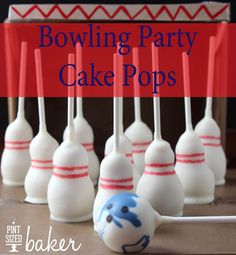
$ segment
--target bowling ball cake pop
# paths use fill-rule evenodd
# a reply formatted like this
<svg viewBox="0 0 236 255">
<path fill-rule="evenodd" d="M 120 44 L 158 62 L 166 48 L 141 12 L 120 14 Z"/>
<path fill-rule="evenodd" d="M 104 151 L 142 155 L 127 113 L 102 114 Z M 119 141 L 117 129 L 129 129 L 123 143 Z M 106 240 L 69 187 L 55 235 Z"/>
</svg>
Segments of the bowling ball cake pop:
<svg viewBox="0 0 236 255">
<path fill-rule="evenodd" d="M 158 223 L 156 213 L 148 202 L 144 199 L 132 193 L 123 192 L 112 197 L 103 204 L 98 213 L 96 219 L 94 223 L 97 230 L 99 236 L 110 249 L 117 252 L 126 253 L 140 252 L 147 247 L 154 232 Z"/>
</svg>

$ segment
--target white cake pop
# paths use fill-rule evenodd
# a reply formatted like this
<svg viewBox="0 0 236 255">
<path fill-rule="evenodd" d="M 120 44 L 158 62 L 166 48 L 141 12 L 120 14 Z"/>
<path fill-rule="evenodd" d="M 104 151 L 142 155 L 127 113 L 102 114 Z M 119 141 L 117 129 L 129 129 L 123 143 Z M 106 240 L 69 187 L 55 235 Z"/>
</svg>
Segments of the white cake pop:
<svg viewBox="0 0 236 255">
<path fill-rule="evenodd" d="M 47 131 L 45 116 L 45 108 L 43 94 L 43 83 L 42 70 L 41 53 L 39 49 L 36 49 L 35 52 L 36 74 L 37 79 L 38 95 L 39 121 L 39 131 L 32 141 L 30 145 L 31 167 L 30 167 L 25 179 L 25 184 L 24 184 L 26 195 L 25 201 L 36 204 L 47 204 L 47 192 L 48 184 L 52 174 L 53 167 L 52 160 L 54 152 L 58 146 L 57 142 Z"/>
<path fill-rule="evenodd" d="M 137 184 L 141 176 L 134 163 L 133 159 L 132 150 L 132 146 L 130 140 L 125 136 L 123 132 L 120 132 L 119 138 L 120 144 L 120 152 L 126 156 L 130 161 L 132 163 L 133 173 L 133 181 L 134 189 L 136 189 Z M 105 153 L 104 151 L 105 156 L 109 155 L 113 150 L 114 139 L 114 135 L 112 135 L 112 136 L 108 138 L 105 144 Z M 121 98 L 120 100 L 122 100 Z"/>
<path fill-rule="evenodd" d="M 171 216 L 181 216 L 184 204 L 184 193 L 182 185 L 179 179 L 174 170 L 174 154 L 169 143 L 163 140 L 161 136 L 160 97 L 156 95 L 153 99 L 154 113 L 154 125 L 155 127 L 154 140 L 147 149 L 145 156 L 145 170 L 137 186 L 136 192 L 139 196 L 143 197 L 149 201 L 153 208 L 155 210 L 163 214 Z M 152 53 L 153 71 L 157 70 L 159 66 L 158 61 L 158 49 L 152 44 Z"/>
<path fill-rule="evenodd" d="M 68 134 L 67 138 L 58 148 L 55 152 L 53 158 L 53 173 L 48 186 L 48 202 L 50 213 L 50 219 L 63 222 L 78 222 L 87 220 L 92 217 L 92 210 L 94 199 L 94 189 L 93 184 L 88 175 L 88 157 L 87 152 L 83 146 L 79 144 L 75 137 L 73 120 L 74 102 L 74 98 L 73 87 L 69 87 L 68 108 Z M 69 63 L 74 65 L 74 54 L 69 54 Z M 70 68 L 68 82 L 73 81 L 73 73 Z"/>
<path fill-rule="evenodd" d="M 27 42 L 21 42 L 21 58 L 20 69 L 19 90 L 18 107 L 18 111 L 16 119 L 7 127 L 5 134 L 5 147 L 2 155 L 1 164 L 1 172 L 3 179 L 3 183 L 7 185 L 15 186 L 19 186 L 24 185 L 24 180 L 28 170 L 30 166 L 30 162 L 29 145 L 33 137 L 33 133 L 31 127 L 25 118 L 24 107 L 24 99 L 26 79 L 27 48 Z"/>
<path fill-rule="evenodd" d="M 114 89 L 113 110 L 114 114 L 113 115 L 114 121 L 113 125 L 114 133 L 113 145 L 113 149 L 111 153 L 105 157 L 101 163 L 100 172 L 99 183 L 99 187 L 97 195 L 95 199 L 93 210 L 93 218 L 95 221 L 98 210 L 103 203 L 112 196 L 121 192 L 133 191 L 133 170 L 132 165 L 129 159 L 121 152 L 120 147 L 120 142 L 119 127 L 120 129 L 119 120 L 120 116 L 119 113 L 119 109 L 120 105 L 119 100 L 122 98 L 118 98 L 116 93 L 116 89 L 118 77 L 118 63 L 117 56 L 118 55 L 114 54 L 114 74 L 115 72 L 114 81 Z"/>
<path fill-rule="evenodd" d="M 210 37 L 209 49 L 208 70 L 208 96 L 206 100 L 206 104 L 205 115 L 203 119 L 196 125 L 195 130 L 202 142 L 205 150 L 205 158 L 207 163 L 213 172 L 215 179 L 215 185 L 222 185 L 225 183 L 226 165 L 226 157 L 223 149 L 221 145 L 221 134 L 220 129 L 216 122 L 212 116 L 212 98 L 213 90 L 214 74 L 215 52 L 215 37 Z"/>
<path fill-rule="evenodd" d="M 95 186 L 97 183 L 98 178 L 99 174 L 99 161 L 97 156 L 94 150 L 94 134 L 92 128 L 84 117 L 83 114 L 83 108 L 82 95 L 77 95 L 77 106 L 76 108 L 77 112 L 76 116 L 74 120 L 75 132 L 75 136 L 77 141 L 84 146 L 88 153 L 88 169 L 89 175 Z M 82 69 L 82 49 L 79 43 L 77 43 L 76 46 L 76 66 L 77 72 L 75 73 L 79 73 Z M 67 134 L 67 128 L 66 128 L 63 137 L 65 141 Z M 82 94 L 82 91 L 78 91 L 79 93 L 77 94 Z M 79 86 L 77 90 L 82 90 Z"/>
<path fill-rule="evenodd" d="M 135 93 L 134 102 L 135 116 L 135 120 L 125 131 L 125 135 L 128 137 L 132 144 L 132 151 L 134 163 L 138 171 L 142 174 L 144 170 L 145 166 L 144 157 L 145 152 L 148 146 L 151 142 L 153 138 L 152 132 L 148 126 L 142 121 L 141 116 L 141 105 L 140 107 L 141 102 L 140 101 L 138 76 L 136 74 L 134 77 L 134 89 Z M 139 73 L 139 61 L 138 48 L 133 48 L 133 64 L 135 65 L 137 73 Z"/>
<path fill-rule="evenodd" d="M 187 204 L 198 204 L 209 203 L 214 200 L 214 182 L 215 184 L 214 176 L 211 170 L 207 165 L 205 161 L 204 152 L 204 148 L 198 136 L 193 130 L 191 118 L 191 111 L 190 92 L 189 69 L 188 57 L 186 53 L 183 53 L 183 67 L 185 94 L 185 108 L 186 130 L 181 136 L 178 141 L 176 147 L 176 161 L 175 170 L 184 188 L 185 198 L 184 202 Z"/>
<path fill-rule="evenodd" d="M 99 236 L 103 241 L 107 247 L 116 252 L 125 253 L 136 253 L 145 249 L 149 244 L 157 227 L 163 224 L 172 223 L 236 223 L 236 216 L 222 216 L 188 217 L 178 217 L 162 216 L 152 208 L 148 201 L 143 198 L 131 193 L 120 193 L 112 197 L 104 203 L 98 213 L 95 223 L 95 227 L 98 231 Z"/>
<path fill-rule="evenodd" d="M 131 164 L 132 162 L 133 170 L 133 179 L 134 189 L 136 189 L 137 184 L 141 176 L 134 163 L 133 159 L 132 148 L 132 144 L 131 142 L 124 133 L 123 122 L 123 98 L 122 96 L 119 100 L 119 120 L 120 148 L 120 152 L 124 154 L 128 159 L 129 157 Z M 104 153 L 105 155 L 106 156 L 113 151 L 114 138 L 113 134 L 110 138 L 108 138 L 105 144 L 105 149 Z M 123 82 L 121 78 L 119 80 L 120 84 L 119 87 L 121 95 L 123 95 L 122 90 Z M 123 58 L 120 56 L 118 56 L 119 66 L 122 67 L 123 65 Z M 123 75 L 121 72 L 122 68 L 120 68 L 119 73 L 119 77 L 123 77 Z"/>
</svg>

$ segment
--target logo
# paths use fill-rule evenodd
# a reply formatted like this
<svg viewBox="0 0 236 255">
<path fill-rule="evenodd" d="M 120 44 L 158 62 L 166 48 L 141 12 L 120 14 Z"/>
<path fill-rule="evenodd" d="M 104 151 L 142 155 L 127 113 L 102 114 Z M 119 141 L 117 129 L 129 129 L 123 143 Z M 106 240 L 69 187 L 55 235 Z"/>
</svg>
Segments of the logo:
<svg viewBox="0 0 236 255">
<path fill-rule="evenodd" d="M 17 247 L 22 245 L 22 235 L 20 234 L 20 230 L 21 226 L 20 225 L 16 225 L 15 220 L 14 220 L 11 225 L 7 225 L 6 233 L 8 233 L 5 236 L 5 241 L 7 246 L 10 246 L 10 248 L 9 252 L 13 253 L 14 252 L 20 252 L 17 249 L 19 248 Z"/>
<path fill-rule="evenodd" d="M 62 238 L 59 240 L 53 238 L 53 230 L 51 226 L 49 227 L 48 231 L 48 235 L 46 240 L 40 239 L 36 239 L 36 240 L 31 237 L 31 226 L 27 225 L 26 231 L 23 231 L 22 227 L 19 225 L 17 225 L 15 219 L 14 219 L 12 223 L 6 227 L 5 243 L 8 248 L 9 246 L 9 253 L 18 253 L 19 251 L 19 246 L 22 246 L 21 251 L 24 247 L 24 251 L 28 253 L 42 252 L 43 253 L 52 251 L 53 252 L 64 252 L 68 250 L 70 250 L 74 252 L 76 252 L 81 248 L 82 244 L 80 243 L 76 243 L 76 241 L 71 238 L 69 238 L 69 240 Z M 21 231 L 26 234 L 25 238 L 22 236 Z"/>
</svg>

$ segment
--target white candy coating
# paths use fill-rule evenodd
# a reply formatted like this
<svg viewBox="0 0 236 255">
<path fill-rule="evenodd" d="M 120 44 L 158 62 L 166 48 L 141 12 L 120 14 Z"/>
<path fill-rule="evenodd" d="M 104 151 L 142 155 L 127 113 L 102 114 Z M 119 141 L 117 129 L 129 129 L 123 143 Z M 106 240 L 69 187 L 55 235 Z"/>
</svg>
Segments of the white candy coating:
<svg viewBox="0 0 236 255">
<path fill-rule="evenodd" d="M 86 150 L 78 143 L 67 140 L 61 144 L 55 152 L 53 158 L 53 164 L 54 166 L 53 173 L 48 186 L 48 203 L 50 212 L 50 216 L 52 220 L 64 222 L 78 222 L 87 220 L 92 217 L 92 210 L 94 199 L 94 188 L 91 179 L 89 178 L 86 166 L 88 165 L 88 156 Z"/>
<path fill-rule="evenodd" d="M 200 138 L 203 144 L 205 151 L 205 158 L 207 163 L 213 172 L 213 173 L 215 177 L 215 184 L 218 185 L 222 185 L 225 183 L 226 165 L 226 157 L 223 148 L 222 149 L 220 138 L 221 134 L 220 129 L 214 119 L 211 117 L 206 116 L 196 125 L 195 130 L 195 131 Z"/>
<path fill-rule="evenodd" d="M 198 204 L 209 203 L 214 200 L 214 186 L 215 182 L 213 173 L 206 163 L 204 157 L 204 148 L 199 138 L 195 132 L 191 130 L 187 130 L 180 137 L 176 146 L 176 161 L 175 170 L 182 184 L 184 189 L 185 197 L 184 202 L 187 204 Z"/>
<path fill-rule="evenodd" d="M 162 214 L 172 216 L 181 216 L 184 204 L 184 193 L 182 185 L 179 179 L 174 170 L 174 154 L 171 148 L 169 143 L 163 140 L 154 140 L 147 149 L 145 155 L 145 159 L 146 165 L 145 170 L 137 186 L 136 192 L 139 196 L 143 197 L 149 201 L 153 208 L 155 210 Z"/>
<path fill-rule="evenodd" d="M 101 163 L 100 172 L 99 187 L 98 192 L 96 196 L 93 208 L 93 220 L 95 220 L 99 209 L 104 202 L 112 196 L 121 192 L 133 192 L 133 169 L 130 160 L 121 153 L 113 151 L 103 159 Z"/>
<path fill-rule="evenodd" d="M 120 152 L 124 154 L 130 161 L 132 163 L 133 171 L 133 179 L 134 189 L 136 189 L 137 184 L 141 176 L 135 165 L 133 161 L 132 146 L 131 142 L 130 141 L 124 134 L 120 134 L 119 137 L 119 148 Z M 107 139 L 105 146 L 105 150 L 104 154 L 106 155 L 110 154 L 113 150 L 114 139 L 114 135 L 113 135 Z"/>
<path fill-rule="evenodd" d="M 162 224 L 179 223 L 189 223 L 193 224 L 200 223 L 210 223 L 214 224 L 219 223 L 230 223 L 228 224 L 236 223 L 236 216 L 215 216 L 183 217 L 162 216 L 152 208 L 148 201 L 132 193 L 120 193 L 112 197 L 102 205 L 94 224 L 100 237 L 106 245 L 113 251 L 123 253 L 138 253 L 145 249 L 149 244 L 156 228 Z"/>
<path fill-rule="evenodd" d="M 112 250 L 116 252 L 124 253 L 139 252 L 146 248 L 150 241 L 158 224 L 159 224 L 157 214 L 146 200 L 133 194 L 122 193 L 115 196 L 103 204 L 94 223 L 98 233 L 100 237 L 108 247 Z"/>
<path fill-rule="evenodd" d="M 125 134 L 128 137 L 132 144 L 132 151 L 134 163 L 137 169 L 140 173 L 141 175 L 144 171 L 145 165 L 144 158 L 145 152 L 148 146 L 151 142 L 153 138 L 153 135 L 151 130 L 150 129 L 144 122 L 140 121 L 135 121 L 126 129 Z"/>
<path fill-rule="evenodd" d="M 40 132 L 35 136 L 30 145 L 31 165 L 25 179 L 25 184 L 24 184 L 26 195 L 25 201 L 32 203 L 47 204 L 47 192 L 48 184 L 52 174 L 53 166 L 52 161 L 53 155 L 58 146 L 59 146 L 56 140 L 49 134 L 45 131 L 46 132 Z"/>
<path fill-rule="evenodd" d="M 89 175 L 91 179 L 95 186 L 97 183 L 98 178 L 99 174 L 99 160 L 95 152 L 93 147 L 94 141 L 94 134 L 92 128 L 84 117 L 77 115 L 74 119 L 75 134 L 75 138 L 78 142 L 84 146 L 88 153 L 88 159 Z M 67 127 L 64 132 L 63 139 L 65 140 L 67 136 Z"/>
<path fill-rule="evenodd" d="M 28 170 L 30 166 L 30 161 L 29 146 L 31 139 L 32 141 L 33 135 L 32 128 L 23 116 L 18 117 L 7 127 L 5 135 L 5 148 L 2 155 L 1 164 L 1 171 L 3 179 L 3 183 L 7 185 L 15 186 L 19 186 L 24 185 L 24 180 Z"/>
</svg>

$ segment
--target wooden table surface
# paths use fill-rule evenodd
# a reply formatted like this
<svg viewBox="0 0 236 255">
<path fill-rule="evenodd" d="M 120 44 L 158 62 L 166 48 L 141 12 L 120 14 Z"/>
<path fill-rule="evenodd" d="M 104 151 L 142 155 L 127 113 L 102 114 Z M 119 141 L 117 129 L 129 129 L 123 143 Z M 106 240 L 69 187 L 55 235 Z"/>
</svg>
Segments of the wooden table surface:
<svg viewBox="0 0 236 255">
<path fill-rule="evenodd" d="M 11 225 L 15 218 L 15 225 L 20 225 L 20 233 L 23 237 L 22 246 L 18 246 L 19 254 L 26 254 L 25 247 L 26 240 L 27 226 L 30 226 L 29 239 L 37 240 L 42 238 L 44 247 L 47 245 L 49 227 L 52 226 L 52 230 L 51 239 L 56 239 L 59 241 L 64 237 L 67 241 L 70 238 L 74 239 L 77 245 L 81 243 L 80 251 L 74 252 L 70 249 L 64 252 L 50 252 L 50 254 L 75 254 L 104 255 L 113 254 L 100 240 L 96 233 L 94 232 L 92 222 L 67 224 L 64 223 L 54 222 L 49 219 L 49 211 L 47 205 L 33 205 L 24 203 L 24 199 L 25 195 L 23 187 L 8 187 L 1 184 L 0 187 L 0 254 L 8 254 L 10 247 L 5 245 L 5 236 L 7 232 L 7 226 Z M 160 226 L 156 232 L 149 246 L 142 254 L 236 254 L 236 224 L 178 224 Z M 236 215 L 236 170 L 228 170 L 227 177 L 227 181 L 225 186 L 216 188 L 215 197 L 215 201 L 209 205 L 205 205 L 185 206 L 184 215 L 188 216 L 207 215 Z M 46 254 L 46 252 L 34 252 L 31 254 Z"/>
</svg>

